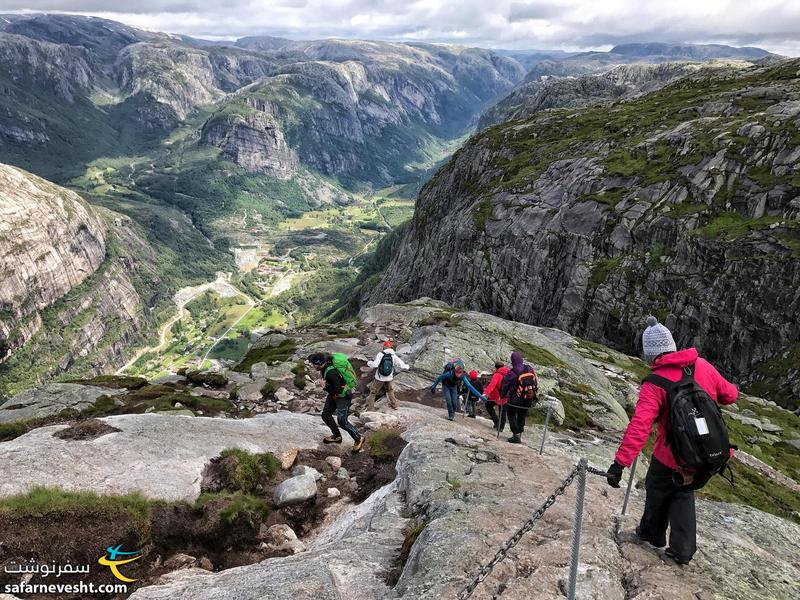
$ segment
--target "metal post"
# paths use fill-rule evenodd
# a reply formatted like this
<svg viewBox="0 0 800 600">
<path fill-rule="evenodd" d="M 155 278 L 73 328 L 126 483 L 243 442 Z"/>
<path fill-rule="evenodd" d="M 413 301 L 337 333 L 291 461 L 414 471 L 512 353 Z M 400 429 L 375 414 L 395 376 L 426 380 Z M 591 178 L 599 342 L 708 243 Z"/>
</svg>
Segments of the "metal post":
<svg viewBox="0 0 800 600">
<path fill-rule="evenodd" d="M 539 455 L 542 455 L 548 429 L 548 426 L 551 413 L 551 408 L 548 404 L 546 412 L 546 416 L 542 436 L 539 452 Z"/>
<path fill-rule="evenodd" d="M 630 473 L 621 513 L 620 517 L 617 522 L 617 534 L 621 531 L 623 522 L 625 518 L 630 495 L 632 489 L 636 471 L 636 468 L 639 456 L 637 455 L 630 468 Z"/>
<path fill-rule="evenodd" d="M 571 543 L 570 571 L 569 574 L 567 600 L 575 600 L 577 574 L 578 570 L 579 558 L 580 541 L 585 493 L 587 468 L 588 462 L 586 458 L 581 458 L 578 465 L 576 499 L 576 503 Z"/>
</svg>

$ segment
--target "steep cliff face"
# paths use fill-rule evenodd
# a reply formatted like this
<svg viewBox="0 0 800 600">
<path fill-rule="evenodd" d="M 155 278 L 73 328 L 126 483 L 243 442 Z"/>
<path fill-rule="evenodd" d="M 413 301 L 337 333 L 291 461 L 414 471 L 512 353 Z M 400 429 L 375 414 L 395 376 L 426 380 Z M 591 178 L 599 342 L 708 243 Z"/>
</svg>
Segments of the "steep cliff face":
<svg viewBox="0 0 800 600">
<path fill-rule="evenodd" d="M 255 112 L 244 114 L 233 114 L 207 122 L 201 132 L 200 143 L 219 147 L 229 159 L 250 171 L 268 173 L 281 180 L 288 180 L 297 172 L 298 162 L 296 154 L 288 147 L 282 130 L 274 117 L 269 113 L 256 107 Z"/>
<path fill-rule="evenodd" d="M 203 128 L 213 136 L 204 135 L 202 142 L 220 146 L 220 140 L 227 140 L 226 153 L 242 165 L 263 165 L 266 148 L 278 163 L 286 162 L 281 140 L 277 135 L 281 132 L 302 163 L 327 175 L 382 183 L 404 174 L 407 162 L 426 159 L 426 146 L 436 139 L 457 137 L 468 127 L 472 118 L 489 100 L 509 89 L 523 77 L 523 69 L 516 61 L 483 50 L 359 41 L 321 41 L 290 44 L 285 52 L 295 61 L 279 68 L 277 73 L 241 90 L 223 101 Z M 261 143 L 252 136 L 261 131 Z"/>
<path fill-rule="evenodd" d="M 715 70 L 746 69 L 754 65 L 745 61 L 728 61 L 716 60 L 707 62 L 673 62 L 654 64 L 641 64 L 619 65 L 602 74 L 561 77 L 550 77 L 522 83 L 506 96 L 482 114 L 478 124 L 478 130 L 510 120 L 527 118 L 542 110 L 554 108 L 583 107 L 623 98 L 627 98 L 654 91 L 681 77 L 696 74 L 702 69 Z"/>
<path fill-rule="evenodd" d="M 0 392 L 16 391 L 66 372 L 101 372 L 122 362 L 129 348 L 138 341 L 150 321 L 145 306 L 152 300 L 142 293 L 153 278 L 156 258 L 152 250 L 139 236 L 130 219 L 104 209 L 90 207 L 77 194 L 14 167 L 0 164 L 0 348 Z"/>
<path fill-rule="evenodd" d="M 3 274 L 3 284 L 0 288 L 0 360 L 26 342 L 41 326 L 41 311 L 94 273 L 105 258 L 105 233 L 103 225 L 97 217 L 76 194 L 11 166 L 0 165 L 0 270 Z"/>
<path fill-rule="evenodd" d="M 753 365 L 789 355 L 800 339 L 800 171 L 800 61 L 790 61 L 774 67 L 686 79 L 637 100 L 593 109 L 555 111 L 492 128 L 472 139 L 422 191 L 412 224 L 382 283 L 373 291 L 369 301 L 408 300 L 424 295 L 524 322 L 550 325 L 633 352 L 646 315 L 654 313 L 667 322 L 681 345 L 693 344 L 728 370 L 751 377 Z"/>
</svg>

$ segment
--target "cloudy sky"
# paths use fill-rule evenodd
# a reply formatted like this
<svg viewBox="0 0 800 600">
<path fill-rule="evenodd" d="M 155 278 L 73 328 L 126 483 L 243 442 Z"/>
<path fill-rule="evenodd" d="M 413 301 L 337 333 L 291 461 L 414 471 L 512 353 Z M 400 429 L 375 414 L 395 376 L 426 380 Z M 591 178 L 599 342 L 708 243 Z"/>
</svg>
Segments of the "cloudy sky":
<svg viewBox="0 0 800 600">
<path fill-rule="evenodd" d="M 760 46 L 783 54 L 800 55 L 800 0 L 375 0 L 130 0 L 0 0 L 0 10 L 8 12 L 31 11 L 60 11 L 99 16 L 120 21 L 136 27 L 215 39 L 231 39 L 243 36 L 264 34 L 300 39 L 339 37 L 450 42 L 490 47 L 515 48 L 607 49 L 613 44 L 630 41 L 651 41 L 717 43 Z"/>
</svg>

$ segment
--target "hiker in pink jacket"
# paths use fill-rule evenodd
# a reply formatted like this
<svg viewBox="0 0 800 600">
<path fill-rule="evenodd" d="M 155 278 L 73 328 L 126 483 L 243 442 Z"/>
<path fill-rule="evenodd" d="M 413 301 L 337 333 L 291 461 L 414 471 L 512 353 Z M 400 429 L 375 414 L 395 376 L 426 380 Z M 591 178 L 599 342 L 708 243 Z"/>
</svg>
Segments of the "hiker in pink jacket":
<svg viewBox="0 0 800 600">
<path fill-rule="evenodd" d="M 687 485 L 677 485 L 679 466 L 667 442 L 668 428 L 667 391 L 650 382 L 643 382 L 634 414 L 626 430 L 612 465 L 608 470 L 608 482 L 613 487 L 619 487 L 624 466 L 629 468 L 646 443 L 654 423 L 658 422 L 657 435 L 652 459 L 646 478 L 646 499 L 644 513 L 636 533 L 639 538 L 659 548 L 666 546 L 666 529 L 670 527 L 669 546 L 665 553 L 680 564 L 688 564 L 696 550 L 696 525 L 694 491 L 704 485 L 713 474 L 703 474 Z M 697 349 L 691 348 L 677 351 L 671 332 L 653 317 L 647 319 L 648 326 L 642 336 L 644 356 L 651 365 L 652 373 L 673 382 L 681 379 L 685 367 L 694 366 L 694 379 L 718 405 L 734 404 L 738 395 L 738 389 L 722 377 L 712 365 L 698 355 Z"/>
</svg>

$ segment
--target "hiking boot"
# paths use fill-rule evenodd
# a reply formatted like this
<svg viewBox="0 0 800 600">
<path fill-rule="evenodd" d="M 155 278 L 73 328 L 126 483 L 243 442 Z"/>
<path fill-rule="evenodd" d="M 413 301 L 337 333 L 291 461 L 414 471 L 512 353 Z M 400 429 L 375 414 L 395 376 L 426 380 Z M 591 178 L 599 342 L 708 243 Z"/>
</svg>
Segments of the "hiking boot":
<svg viewBox="0 0 800 600">
<path fill-rule="evenodd" d="M 665 551 L 665 556 L 673 561 L 680 566 L 685 566 L 689 564 L 690 560 L 685 560 L 677 556 L 672 549 L 668 547 Z"/>
<path fill-rule="evenodd" d="M 469 418 L 474 418 L 472 419 L 476 418 L 476 415 L 470 414 L 469 414 L 466 416 Z"/>
<path fill-rule="evenodd" d="M 342 439 L 341 436 L 336 436 L 330 435 L 332 436 L 328 436 L 323 439 L 323 443 L 327 444 L 342 443 Z"/>
<path fill-rule="evenodd" d="M 352 448 L 353 453 L 355 453 L 359 452 L 362 448 L 364 444 L 365 440 L 365 436 L 362 435 L 358 440 L 359 441 L 354 442 L 353 449 Z"/>
<path fill-rule="evenodd" d="M 662 548 L 666 545 L 665 541 L 660 543 L 646 536 L 641 534 L 640 528 L 638 525 L 635 530 L 635 533 L 637 540 L 646 543 L 655 548 Z"/>
<path fill-rule="evenodd" d="M 507 440 L 509 443 L 518 444 L 522 444 L 521 439 L 519 435 L 515 434 Z"/>
</svg>

